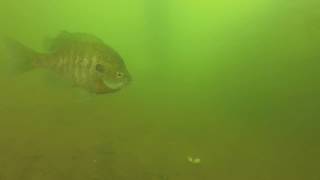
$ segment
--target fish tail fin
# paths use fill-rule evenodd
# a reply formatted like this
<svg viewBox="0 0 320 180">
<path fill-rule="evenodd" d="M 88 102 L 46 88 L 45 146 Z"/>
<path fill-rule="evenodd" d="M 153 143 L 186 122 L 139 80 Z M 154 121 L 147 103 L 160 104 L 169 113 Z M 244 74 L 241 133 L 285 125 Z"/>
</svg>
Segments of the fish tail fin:
<svg viewBox="0 0 320 180">
<path fill-rule="evenodd" d="M 4 44 L 6 48 L 7 57 L 9 60 L 8 65 L 10 66 L 8 67 L 11 72 L 18 73 L 23 73 L 31 70 L 36 67 L 37 67 L 37 62 L 40 55 L 40 54 L 30 48 L 15 40 L 10 38 L 5 38 L 4 40 Z"/>
</svg>

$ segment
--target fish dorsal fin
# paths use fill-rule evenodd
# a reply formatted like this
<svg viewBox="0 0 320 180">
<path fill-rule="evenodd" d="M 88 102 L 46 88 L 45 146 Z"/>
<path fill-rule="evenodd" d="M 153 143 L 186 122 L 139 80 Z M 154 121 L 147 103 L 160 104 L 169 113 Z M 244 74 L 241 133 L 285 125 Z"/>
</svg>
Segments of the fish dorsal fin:
<svg viewBox="0 0 320 180">
<path fill-rule="evenodd" d="M 46 42 L 47 49 L 50 51 L 55 51 L 61 49 L 65 49 L 63 48 L 69 47 L 76 44 L 87 43 L 103 43 L 102 40 L 93 35 L 85 33 L 81 33 L 75 32 L 77 33 L 71 33 L 67 31 L 62 31 L 56 36 L 58 37 L 53 38 Z"/>
</svg>

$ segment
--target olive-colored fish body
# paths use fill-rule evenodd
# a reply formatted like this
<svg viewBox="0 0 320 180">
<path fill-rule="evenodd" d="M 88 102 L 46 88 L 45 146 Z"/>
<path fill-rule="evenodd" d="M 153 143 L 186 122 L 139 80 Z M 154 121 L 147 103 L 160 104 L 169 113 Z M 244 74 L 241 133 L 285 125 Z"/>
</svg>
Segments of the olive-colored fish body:
<svg viewBox="0 0 320 180">
<path fill-rule="evenodd" d="M 70 81 L 75 85 L 84 88 L 89 91 L 100 94 L 114 92 L 119 90 L 130 82 L 131 78 L 123 60 L 117 52 L 103 42 L 103 41 L 92 35 L 83 33 L 75 33 L 61 32 L 57 38 L 53 39 L 50 44 L 48 53 L 37 53 L 17 42 L 11 44 L 11 49 L 14 49 L 13 52 L 20 55 L 18 57 L 23 64 L 30 64 L 34 67 L 44 68 L 53 71 L 65 79 Z"/>
</svg>

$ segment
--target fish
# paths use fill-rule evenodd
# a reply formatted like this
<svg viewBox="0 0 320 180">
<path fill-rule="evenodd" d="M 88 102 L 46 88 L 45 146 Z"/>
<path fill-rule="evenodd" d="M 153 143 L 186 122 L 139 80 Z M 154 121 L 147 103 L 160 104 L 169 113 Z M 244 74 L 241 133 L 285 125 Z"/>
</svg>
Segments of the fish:
<svg viewBox="0 0 320 180">
<path fill-rule="evenodd" d="M 119 53 L 99 38 L 89 33 L 62 31 L 54 38 L 48 44 L 47 52 L 40 53 L 11 38 L 5 38 L 5 44 L 15 62 L 16 66 L 19 71 L 28 71 L 37 68 L 45 69 L 58 75 L 62 79 L 77 87 L 82 88 L 91 93 L 100 94 L 104 94 L 116 92 L 129 84 L 132 78 L 127 68 L 125 63 Z"/>
</svg>

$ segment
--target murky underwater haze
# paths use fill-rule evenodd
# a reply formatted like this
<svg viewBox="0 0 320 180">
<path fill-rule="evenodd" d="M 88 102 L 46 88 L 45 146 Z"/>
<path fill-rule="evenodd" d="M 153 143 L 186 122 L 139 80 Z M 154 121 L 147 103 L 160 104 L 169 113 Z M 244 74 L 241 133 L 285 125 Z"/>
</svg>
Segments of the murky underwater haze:
<svg viewBox="0 0 320 180">
<path fill-rule="evenodd" d="M 94 96 L 89 95 L 74 87 L 64 84 L 48 76 L 47 70 L 37 69 L 21 74 L 8 74 L 4 47 L 0 47 L 0 85 L 0 180 L 72 180 L 102 180 L 106 179 L 123 180 L 159 180 L 266 179 L 315 180 L 320 178 L 318 167 L 320 147 L 319 100 L 320 95 L 319 80 L 320 2 L 308 0 L 286 1 L 264 0 L 218 1 L 192 0 L 182 1 L 178 0 L 168 1 L 139 0 L 47 1 L 34 0 L 28 1 L 14 1 L 0 0 L 0 35 L 14 37 L 35 50 L 45 52 L 43 40 L 56 35 L 61 30 L 92 33 L 116 49 L 122 56 L 133 78 L 133 82 L 118 93 Z M 195 164 L 188 162 L 188 156 L 201 158 L 201 163 Z"/>
</svg>

